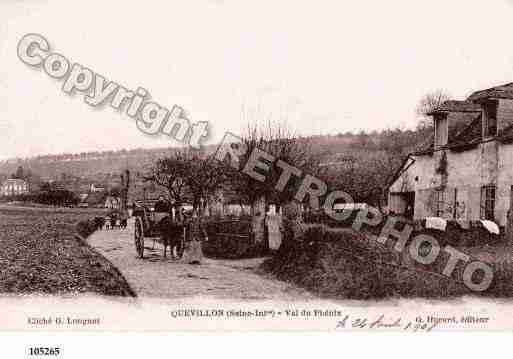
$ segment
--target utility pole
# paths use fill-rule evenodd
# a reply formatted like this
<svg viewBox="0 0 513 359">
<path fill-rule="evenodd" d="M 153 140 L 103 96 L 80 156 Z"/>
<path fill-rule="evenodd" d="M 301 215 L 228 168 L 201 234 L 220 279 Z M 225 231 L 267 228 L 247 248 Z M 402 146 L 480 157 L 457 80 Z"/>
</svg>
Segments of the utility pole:
<svg viewBox="0 0 513 359">
<path fill-rule="evenodd" d="M 130 173 L 128 169 L 126 169 L 121 175 L 121 187 L 122 185 L 121 192 L 121 209 L 124 213 L 125 212 L 127 211 L 128 203 L 128 195 L 130 183 Z"/>
</svg>

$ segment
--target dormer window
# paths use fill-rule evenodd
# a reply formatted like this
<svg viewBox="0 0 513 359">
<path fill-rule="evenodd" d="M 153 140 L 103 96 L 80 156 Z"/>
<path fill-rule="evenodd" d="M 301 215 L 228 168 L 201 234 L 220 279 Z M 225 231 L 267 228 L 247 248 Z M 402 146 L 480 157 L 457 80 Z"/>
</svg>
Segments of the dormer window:
<svg viewBox="0 0 513 359">
<path fill-rule="evenodd" d="M 447 113 L 437 113 L 434 115 L 435 129 L 435 142 L 434 144 L 436 148 L 447 145 L 448 141 L 448 126 Z"/>
<path fill-rule="evenodd" d="M 483 137 L 493 137 L 497 135 L 497 116 L 498 100 L 489 100 L 483 104 L 484 108 L 484 114 L 483 133 Z"/>
</svg>

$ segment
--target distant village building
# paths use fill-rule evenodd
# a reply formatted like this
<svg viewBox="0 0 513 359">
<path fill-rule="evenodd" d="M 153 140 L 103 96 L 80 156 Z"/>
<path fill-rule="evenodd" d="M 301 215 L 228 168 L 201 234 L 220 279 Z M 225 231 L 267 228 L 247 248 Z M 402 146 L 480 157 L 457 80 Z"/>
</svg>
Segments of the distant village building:
<svg viewBox="0 0 513 359">
<path fill-rule="evenodd" d="M 121 199 L 117 197 L 109 196 L 107 196 L 105 202 L 105 208 L 112 209 L 120 209 L 121 207 Z"/>
<path fill-rule="evenodd" d="M 465 222 L 476 220 L 491 220 L 501 226 L 512 227 L 513 221 L 512 209 L 513 203 L 513 83 L 473 93 L 466 101 L 448 101 L 431 113 L 434 123 L 434 135 L 430 142 L 421 150 L 411 154 L 395 177 L 389 189 L 389 211 L 402 214 L 418 219 L 433 216 Z"/>
<path fill-rule="evenodd" d="M 0 190 L 0 194 L 3 196 L 9 196 L 20 195 L 29 193 L 29 186 L 27 182 L 25 180 L 21 179 L 6 179 L 2 184 Z"/>
<path fill-rule="evenodd" d="M 102 186 L 99 186 L 93 183 L 94 184 L 91 184 L 90 188 L 90 192 L 94 193 L 99 192 L 104 192 L 105 190 L 106 189 Z"/>
</svg>

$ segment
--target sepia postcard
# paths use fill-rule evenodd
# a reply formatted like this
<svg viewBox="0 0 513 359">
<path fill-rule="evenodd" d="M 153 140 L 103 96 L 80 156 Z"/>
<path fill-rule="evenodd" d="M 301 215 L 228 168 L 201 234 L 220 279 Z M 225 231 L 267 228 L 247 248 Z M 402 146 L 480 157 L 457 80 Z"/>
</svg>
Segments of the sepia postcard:
<svg viewBox="0 0 513 359">
<path fill-rule="evenodd" d="M 0 332 L 103 332 L 288 331 L 424 333 L 513 330 L 513 47 L 506 41 L 513 28 L 513 1 L 300 1 L 181 0 L 134 2 L 125 1 L 3 0 L 0 4 Z M 27 356 L 59 356 L 59 347 L 33 347 Z"/>
</svg>

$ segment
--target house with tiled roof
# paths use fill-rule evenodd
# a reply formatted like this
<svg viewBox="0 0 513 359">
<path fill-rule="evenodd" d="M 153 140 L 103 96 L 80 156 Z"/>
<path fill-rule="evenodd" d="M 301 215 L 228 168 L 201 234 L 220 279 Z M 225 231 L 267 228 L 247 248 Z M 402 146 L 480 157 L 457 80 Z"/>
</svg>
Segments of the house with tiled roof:
<svg viewBox="0 0 513 359">
<path fill-rule="evenodd" d="M 425 146 L 418 151 L 410 154 L 390 185 L 388 193 L 389 208 L 390 212 L 420 219 L 428 217 L 438 217 L 460 221 L 492 220 L 502 227 L 511 227 L 511 216 L 513 201 L 513 83 L 475 92 L 464 101 L 447 101 L 431 113 L 434 125 L 434 133 Z"/>
</svg>

